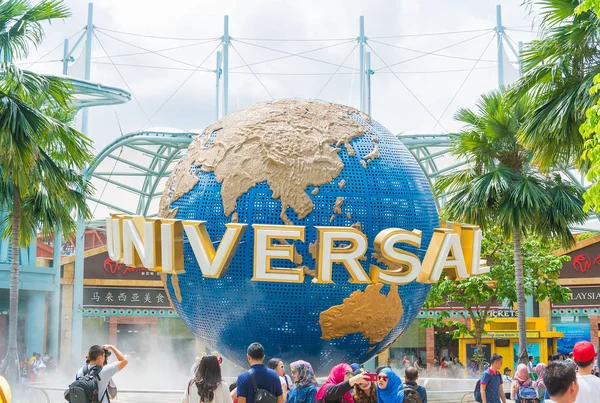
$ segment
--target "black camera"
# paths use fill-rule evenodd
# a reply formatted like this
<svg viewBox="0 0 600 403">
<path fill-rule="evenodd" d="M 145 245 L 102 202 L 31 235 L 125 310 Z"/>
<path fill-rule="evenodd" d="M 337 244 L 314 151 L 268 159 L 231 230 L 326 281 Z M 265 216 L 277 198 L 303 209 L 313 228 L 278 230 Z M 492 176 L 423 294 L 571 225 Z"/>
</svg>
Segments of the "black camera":
<svg viewBox="0 0 600 403">
<path fill-rule="evenodd" d="M 108 365 L 107 364 L 108 357 L 110 357 L 112 353 L 110 350 L 104 349 L 104 365 Z"/>
</svg>

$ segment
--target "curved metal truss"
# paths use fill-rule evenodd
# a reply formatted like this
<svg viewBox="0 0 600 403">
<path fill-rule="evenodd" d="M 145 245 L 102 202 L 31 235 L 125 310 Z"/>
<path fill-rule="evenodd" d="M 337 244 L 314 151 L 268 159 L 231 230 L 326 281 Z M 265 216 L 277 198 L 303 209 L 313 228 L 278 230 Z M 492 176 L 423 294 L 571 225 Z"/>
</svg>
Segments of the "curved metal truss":
<svg viewBox="0 0 600 403">
<path fill-rule="evenodd" d="M 128 134 L 120 137 L 107 146 L 98 155 L 95 161 L 86 171 L 86 175 L 90 178 L 96 189 L 94 195 L 88 199 L 95 217 L 105 217 L 108 212 L 120 212 L 133 215 L 143 215 L 149 217 L 156 215 L 160 198 L 167 179 L 175 162 L 182 156 L 196 133 L 180 131 L 172 129 L 152 130 Z M 99 229 L 103 224 L 103 220 L 96 220 L 89 223 L 87 227 Z M 99 209 L 104 210 L 105 214 L 101 214 Z"/>
<path fill-rule="evenodd" d="M 182 157 L 193 138 L 197 133 L 165 128 L 127 134 L 118 138 L 99 153 L 94 163 L 85 171 L 97 190 L 89 199 L 95 217 L 104 217 L 110 212 L 120 212 L 132 215 L 143 215 L 149 218 L 157 214 L 159 201 L 167 179 L 176 161 Z M 397 137 L 404 143 L 418 161 L 432 185 L 439 176 L 464 166 L 467 162 L 454 159 L 449 155 L 450 136 L 446 134 L 402 134 Z M 562 171 L 563 177 L 583 187 L 590 185 L 572 170 Z M 590 221 L 583 226 L 574 229 L 582 231 L 599 231 L 598 217 L 590 214 Z M 103 220 L 95 220 L 87 224 L 89 228 L 102 229 Z M 442 194 L 437 201 L 439 207 L 443 206 L 446 198 Z"/>
<path fill-rule="evenodd" d="M 131 94 L 128 92 L 117 87 L 113 87 L 69 76 L 57 76 L 67 80 L 74 89 L 75 105 L 77 109 L 99 106 L 113 105 L 125 103 L 131 101 Z"/>
</svg>

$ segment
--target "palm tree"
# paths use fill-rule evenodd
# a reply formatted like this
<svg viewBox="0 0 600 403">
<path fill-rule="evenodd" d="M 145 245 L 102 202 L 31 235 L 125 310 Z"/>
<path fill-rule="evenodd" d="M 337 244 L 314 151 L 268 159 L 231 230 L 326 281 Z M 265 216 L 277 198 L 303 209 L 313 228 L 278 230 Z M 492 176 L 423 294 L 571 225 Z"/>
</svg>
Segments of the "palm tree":
<svg viewBox="0 0 600 403">
<path fill-rule="evenodd" d="M 524 75 L 511 91 L 511 99 L 516 100 L 528 93 L 533 102 L 519 133 L 519 140 L 529 149 L 537 151 L 533 161 L 547 171 L 558 164 L 569 165 L 576 162 L 578 166 L 584 141 L 578 129 L 586 118 L 586 110 L 595 103 L 596 98 L 589 93 L 595 75 L 600 73 L 600 49 L 597 45 L 600 39 L 600 21 L 592 11 L 586 11 L 576 15 L 575 8 L 584 0 L 526 0 L 527 3 L 538 5 L 541 13 L 540 39 L 532 41 L 525 46 L 522 54 Z"/>
<path fill-rule="evenodd" d="M 44 77 L 28 71 L 21 70 L 11 63 L 14 57 L 27 56 L 30 45 L 37 46 L 43 38 L 42 22 L 69 16 L 68 10 L 57 0 L 43 1 L 32 7 L 27 0 L 0 1 L 0 48 L 4 61 L 0 67 L 0 149 L 2 153 L 0 160 L 0 210 L 8 213 L 0 225 L 5 237 L 11 235 L 10 298 L 8 348 L 4 371 L 11 382 L 18 382 L 17 324 L 19 284 L 19 246 L 27 246 L 38 231 L 47 234 L 59 230 L 66 234 L 73 233 L 76 225 L 72 215 L 74 211 L 87 218 L 90 214 L 84 199 L 90 187 L 80 172 L 93 159 L 90 152 L 91 140 L 55 117 L 64 117 L 71 109 L 70 86 L 60 78 Z"/>
<path fill-rule="evenodd" d="M 514 253 L 514 264 L 518 311 L 519 343 L 519 357 L 522 362 L 527 361 L 525 302 L 522 241 L 527 234 L 535 234 L 545 238 L 560 239 L 565 245 L 574 242 L 568 225 L 585 221 L 581 191 L 578 187 L 562 181 L 560 175 L 541 175 L 530 162 L 534 155 L 517 141 L 530 101 L 524 96 L 516 104 L 511 104 L 504 90 L 484 94 L 478 102 L 476 110 L 460 109 L 454 118 L 465 124 L 464 129 L 458 134 L 452 136 L 450 153 L 469 162 L 467 168 L 441 177 L 435 185 L 436 191 L 448 195 L 445 211 L 450 219 L 478 224 L 485 230 L 496 226 L 500 227 L 506 240 L 512 238 Z"/>
</svg>

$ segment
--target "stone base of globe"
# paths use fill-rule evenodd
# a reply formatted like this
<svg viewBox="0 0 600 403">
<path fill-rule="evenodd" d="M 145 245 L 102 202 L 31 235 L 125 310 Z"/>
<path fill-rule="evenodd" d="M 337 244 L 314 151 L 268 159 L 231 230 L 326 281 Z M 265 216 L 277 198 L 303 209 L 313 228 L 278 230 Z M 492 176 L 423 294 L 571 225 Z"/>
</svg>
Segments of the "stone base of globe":
<svg viewBox="0 0 600 403">
<path fill-rule="evenodd" d="M 257 341 L 264 345 L 268 357 L 279 357 L 288 362 L 301 359 L 311 362 L 317 374 L 324 374 L 338 362 L 365 362 L 397 339 L 415 318 L 426 298 L 430 286 L 414 282 L 400 286 L 355 284 L 342 264 L 333 265 L 333 284 L 315 284 L 316 226 L 354 227 L 366 234 L 370 248 L 360 262 L 367 273 L 371 264 L 383 266 L 372 247 L 374 236 L 385 228 L 417 229 L 423 232 L 421 249 L 405 244 L 403 248 L 422 258 L 439 219 L 429 183 L 419 165 L 405 146 L 383 126 L 351 107 L 300 100 L 259 104 L 233 113 L 208 127 L 192 144 L 185 158 L 178 163 L 166 186 L 161 203 L 161 217 L 207 221 L 207 230 L 216 248 L 229 222 L 245 223 L 249 226 L 225 274 L 217 279 L 203 277 L 189 243 L 184 246 L 185 273 L 162 276 L 172 304 L 186 324 L 203 343 L 239 365 L 246 367 L 246 346 Z M 305 242 L 290 242 L 296 251 L 294 261 L 274 260 L 275 267 L 300 269 L 305 275 L 302 283 L 252 281 L 254 249 L 252 224 L 302 225 L 307 229 Z"/>
</svg>

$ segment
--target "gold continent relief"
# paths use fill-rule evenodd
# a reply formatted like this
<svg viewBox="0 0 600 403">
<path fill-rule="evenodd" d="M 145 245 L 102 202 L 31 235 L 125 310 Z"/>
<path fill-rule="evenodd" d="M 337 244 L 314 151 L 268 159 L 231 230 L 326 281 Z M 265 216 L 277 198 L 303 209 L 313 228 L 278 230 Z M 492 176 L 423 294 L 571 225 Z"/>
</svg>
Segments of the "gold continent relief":
<svg viewBox="0 0 600 403">
<path fill-rule="evenodd" d="M 313 202 L 307 191 L 308 186 L 318 186 L 326 184 L 337 178 L 344 166 L 338 154 L 342 146 L 349 147 L 352 140 L 365 134 L 365 127 L 348 117 L 353 114 L 360 115 L 362 119 L 370 123 L 370 117 L 351 107 L 335 104 L 327 104 L 302 100 L 285 100 L 262 104 L 256 104 L 246 109 L 236 111 L 207 127 L 200 136 L 195 137 L 186 156 L 178 163 L 168 180 L 159 206 L 159 217 L 172 217 L 177 212 L 170 209 L 170 204 L 189 192 L 198 182 L 197 169 L 206 172 L 214 172 L 217 182 L 222 183 L 221 194 L 224 213 L 227 217 L 235 211 L 237 199 L 258 183 L 267 182 L 273 193 L 273 198 L 280 200 L 282 207 L 281 220 L 287 224 L 292 224 L 285 213 L 289 206 L 303 220 L 313 209 Z"/>
<path fill-rule="evenodd" d="M 338 177 L 345 165 L 338 154 L 343 146 L 351 157 L 356 155 L 350 143 L 354 139 L 365 135 L 366 128 L 348 117 L 356 113 L 366 122 L 371 123 L 371 118 L 353 107 L 300 100 L 285 100 L 262 104 L 256 104 L 245 109 L 236 111 L 207 127 L 201 135 L 195 137 L 186 155 L 175 167 L 166 184 L 159 206 L 159 217 L 175 217 L 177 209 L 170 210 L 170 204 L 185 195 L 198 183 L 197 171 L 214 172 L 217 182 L 222 184 L 221 195 L 224 213 L 237 223 L 235 209 L 238 198 L 259 183 L 266 181 L 273 193 L 273 199 L 279 199 L 282 207 L 281 219 L 286 224 L 293 224 L 285 212 L 289 206 L 302 220 L 312 211 L 314 204 L 306 189 L 310 186 L 316 187 L 329 183 Z M 380 293 L 383 284 L 372 284 L 363 291 L 355 291 L 339 305 L 332 307 L 321 313 L 319 322 L 322 332 L 322 338 L 327 340 L 355 333 L 361 333 L 373 344 L 380 342 L 398 323 L 403 313 L 403 309 L 397 286 L 392 286 L 387 296 Z M 363 166 L 378 157 L 377 138 L 372 136 L 374 148 L 361 162 Z M 177 275 L 172 275 L 171 279 L 177 299 L 181 301 Z M 334 208 L 334 214 L 340 214 L 344 198 L 337 198 Z M 165 275 L 161 278 L 169 296 Z M 347 182 L 342 178 L 340 190 Z"/>
<path fill-rule="evenodd" d="M 391 285 L 387 296 L 380 293 L 383 286 L 382 283 L 368 285 L 364 291 L 356 290 L 339 305 L 332 306 L 320 314 L 319 321 L 322 333 L 322 339 L 329 340 L 354 333 L 361 333 L 372 345 L 381 342 L 384 338 L 399 322 L 403 313 L 403 307 L 401 299 L 398 293 L 398 285 Z"/>
</svg>

